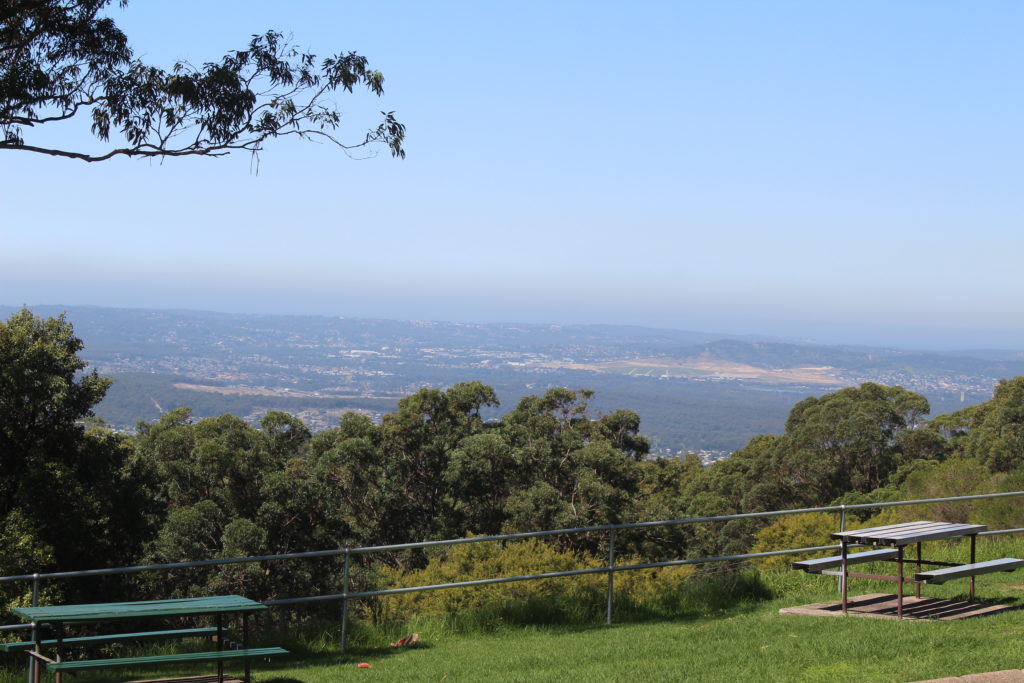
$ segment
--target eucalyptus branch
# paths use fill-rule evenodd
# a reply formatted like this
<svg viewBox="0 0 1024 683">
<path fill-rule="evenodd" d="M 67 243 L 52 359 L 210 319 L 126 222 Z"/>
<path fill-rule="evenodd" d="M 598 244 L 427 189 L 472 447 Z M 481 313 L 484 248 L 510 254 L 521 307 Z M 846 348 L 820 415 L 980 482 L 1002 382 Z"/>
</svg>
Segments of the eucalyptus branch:
<svg viewBox="0 0 1024 683">
<path fill-rule="evenodd" d="M 378 96 L 383 95 L 383 75 L 369 68 L 366 59 L 352 52 L 318 60 L 315 55 L 299 50 L 281 34 L 273 31 L 253 36 L 246 49 L 228 53 L 221 61 L 196 66 L 180 61 L 168 72 L 133 59 L 125 37 L 111 21 L 97 14 L 111 0 L 9 0 L 13 19 L 0 26 L 0 131 L 4 131 L 0 149 L 27 151 L 93 162 L 120 156 L 220 156 L 233 150 L 262 151 L 265 140 L 294 134 L 304 140 L 327 141 L 346 151 L 386 143 L 394 156 L 404 157 L 405 127 L 389 112 L 382 112 L 383 120 L 354 143 L 326 133 L 340 128 L 341 113 L 322 100 L 338 89 L 352 92 L 360 84 Z M 25 130 L 85 115 L 91 117 L 93 135 L 106 142 L 113 131 L 129 143 L 100 154 L 49 148 L 25 140 Z"/>
</svg>

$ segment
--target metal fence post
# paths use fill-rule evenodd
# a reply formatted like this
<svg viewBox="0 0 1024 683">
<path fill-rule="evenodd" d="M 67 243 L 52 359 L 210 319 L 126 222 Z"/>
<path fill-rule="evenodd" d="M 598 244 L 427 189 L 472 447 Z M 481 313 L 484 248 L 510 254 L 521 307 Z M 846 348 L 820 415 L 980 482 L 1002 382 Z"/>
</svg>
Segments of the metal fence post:
<svg viewBox="0 0 1024 683">
<path fill-rule="evenodd" d="M 839 531 L 841 532 L 845 531 L 846 511 L 846 505 L 840 505 L 840 527 Z M 845 577 L 840 573 L 837 584 L 838 590 L 841 594 L 843 593 Z"/>
<path fill-rule="evenodd" d="M 340 646 L 340 654 L 344 655 L 346 651 L 347 638 L 348 632 L 348 601 L 347 596 L 350 589 L 350 553 L 348 548 L 346 548 L 343 556 L 344 560 L 343 579 L 343 596 L 341 602 L 341 623 Z"/>
<path fill-rule="evenodd" d="M 32 583 L 31 607 L 37 606 L 39 589 L 39 572 L 33 574 Z M 34 679 L 34 665 L 38 661 L 29 656 L 28 672 L 27 677 L 28 683 L 33 683 Z M 31 633 L 33 642 L 38 642 L 40 639 L 38 635 L 38 626 L 33 620 Z"/>
<path fill-rule="evenodd" d="M 606 622 L 608 625 L 612 624 L 613 616 L 613 595 L 614 573 L 613 569 L 615 560 L 615 531 L 613 528 L 609 533 L 608 568 L 607 603 L 607 617 Z"/>
</svg>

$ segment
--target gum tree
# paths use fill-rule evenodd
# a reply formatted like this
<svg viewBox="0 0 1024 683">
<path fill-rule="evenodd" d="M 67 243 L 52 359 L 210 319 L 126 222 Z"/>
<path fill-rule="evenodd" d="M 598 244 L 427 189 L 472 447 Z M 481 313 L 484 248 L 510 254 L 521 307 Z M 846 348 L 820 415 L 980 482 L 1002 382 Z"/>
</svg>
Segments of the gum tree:
<svg viewBox="0 0 1024 683">
<path fill-rule="evenodd" d="M 389 112 L 383 112 L 380 123 L 355 140 L 343 140 L 335 135 L 342 122 L 340 111 L 324 101 L 331 93 L 363 87 L 378 96 L 383 94 L 383 74 L 369 67 L 367 59 L 351 51 L 322 59 L 296 48 L 276 30 L 253 36 L 246 48 L 229 52 L 219 61 L 197 67 L 182 61 L 165 70 L 135 58 L 124 33 L 102 11 L 112 0 L 6 0 L 0 7 L 0 150 L 21 150 L 96 163 L 116 157 L 221 156 L 240 149 L 257 155 L 269 140 L 289 136 L 331 143 L 347 151 L 386 145 L 393 156 L 404 157 L 405 127 Z M 109 146 L 99 153 L 49 147 L 37 141 L 39 130 L 64 121 L 88 119 L 93 134 Z"/>
<path fill-rule="evenodd" d="M 143 535 L 148 506 L 144 487 L 130 467 L 130 447 L 121 436 L 91 426 L 92 408 L 103 398 L 110 381 L 85 370 L 87 363 L 78 355 L 83 344 L 64 317 L 42 319 L 23 309 L 0 323 L 0 555 L 30 558 L 47 566 L 23 566 L 24 571 L 42 571 L 48 566 L 81 570 L 105 562 L 114 564 L 131 560 Z"/>
</svg>

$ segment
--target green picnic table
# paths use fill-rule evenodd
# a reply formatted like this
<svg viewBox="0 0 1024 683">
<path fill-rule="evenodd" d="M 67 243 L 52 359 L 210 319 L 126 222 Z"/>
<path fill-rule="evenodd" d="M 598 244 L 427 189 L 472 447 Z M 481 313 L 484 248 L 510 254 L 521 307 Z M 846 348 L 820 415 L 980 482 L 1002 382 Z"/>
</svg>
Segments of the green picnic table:
<svg viewBox="0 0 1024 683">
<path fill-rule="evenodd" d="M 14 645 L 31 647 L 29 654 L 33 662 L 33 683 L 39 683 L 42 665 L 55 674 L 59 683 L 63 672 L 120 667 L 147 667 L 153 665 L 208 661 L 217 661 L 219 682 L 224 680 L 223 664 L 224 660 L 243 659 L 245 668 L 245 682 L 250 682 L 250 658 L 286 654 L 286 650 L 278 647 L 249 649 L 246 645 L 248 637 L 248 618 L 251 613 L 267 609 L 265 605 L 241 596 L 229 595 L 181 599 L 14 608 L 13 613 L 33 624 L 33 641 Z M 138 640 L 211 634 L 216 639 L 217 650 L 211 651 L 165 655 L 65 661 L 64 654 L 66 647 L 98 642 L 112 642 L 118 640 Z M 73 638 L 64 638 L 65 624 L 101 623 L 143 618 L 179 618 L 212 615 L 215 619 L 215 628 L 182 629 Z M 231 649 L 225 649 L 224 618 L 234 614 L 242 615 L 242 640 Z M 43 645 L 55 647 L 55 658 L 51 659 L 42 654 Z M 42 628 L 50 628 L 56 637 L 43 641 Z"/>
</svg>

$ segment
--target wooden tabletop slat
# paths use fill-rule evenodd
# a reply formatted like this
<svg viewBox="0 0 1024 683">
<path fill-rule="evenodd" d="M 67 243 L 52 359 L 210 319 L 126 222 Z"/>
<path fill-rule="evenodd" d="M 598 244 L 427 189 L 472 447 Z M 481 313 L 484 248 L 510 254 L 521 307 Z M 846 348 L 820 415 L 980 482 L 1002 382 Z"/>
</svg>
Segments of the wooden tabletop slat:
<svg viewBox="0 0 1024 683">
<path fill-rule="evenodd" d="M 849 542 L 873 544 L 906 545 L 922 541 L 952 538 L 975 534 L 987 530 L 987 525 L 960 524 L 941 522 L 918 521 L 847 531 L 831 533 L 832 538 L 844 539 Z"/>
</svg>

